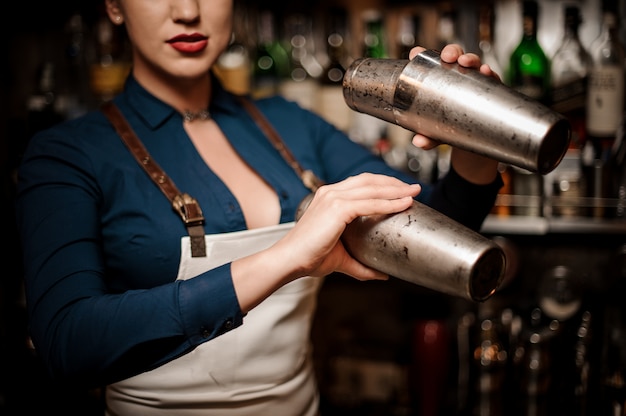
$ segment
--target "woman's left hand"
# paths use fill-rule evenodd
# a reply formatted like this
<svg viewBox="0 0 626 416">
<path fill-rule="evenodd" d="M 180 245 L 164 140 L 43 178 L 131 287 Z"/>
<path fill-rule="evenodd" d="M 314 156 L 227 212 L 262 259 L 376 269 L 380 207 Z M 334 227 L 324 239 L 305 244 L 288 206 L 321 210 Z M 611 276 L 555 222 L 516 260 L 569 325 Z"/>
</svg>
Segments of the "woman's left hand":
<svg viewBox="0 0 626 416">
<path fill-rule="evenodd" d="M 451 162 L 456 172 L 470 182 L 478 184 L 487 184 L 492 182 L 495 178 L 497 174 L 497 168 L 498 162 L 492 159 L 470 152 L 456 148 L 453 148 L 451 155 Z M 465 53 L 462 47 L 456 44 L 449 44 L 444 47 L 441 52 L 441 61 L 448 63 L 457 63 L 464 67 L 477 69 L 483 74 L 494 78 L 501 82 L 500 75 L 494 72 L 489 65 L 482 63 L 480 57 L 473 53 Z M 427 150 L 433 149 L 442 143 L 416 132 L 411 143 L 417 147 Z M 412 59 L 419 53 L 426 49 L 422 47 L 418 46 L 412 49 L 408 58 Z"/>
</svg>

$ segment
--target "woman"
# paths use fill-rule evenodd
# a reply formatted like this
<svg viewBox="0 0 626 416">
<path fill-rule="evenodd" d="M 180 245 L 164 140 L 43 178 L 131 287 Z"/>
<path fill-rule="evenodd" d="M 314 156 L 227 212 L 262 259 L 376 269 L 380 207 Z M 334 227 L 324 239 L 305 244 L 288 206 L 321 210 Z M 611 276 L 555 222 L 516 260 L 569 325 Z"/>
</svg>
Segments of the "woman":
<svg viewBox="0 0 626 416">
<path fill-rule="evenodd" d="M 107 414 L 244 415 L 309 415 L 317 412 L 317 394 L 310 360 L 309 329 L 321 278 L 335 271 L 361 280 L 386 279 L 384 274 L 360 264 L 347 254 L 339 239 L 346 225 L 357 216 L 394 213 L 406 209 L 416 197 L 471 227 L 478 228 L 491 207 L 501 183 L 495 161 L 453 149 L 450 173 L 435 188 L 423 187 L 391 168 L 315 115 L 277 97 L 255 103 L 305 169 L 313 171 L 324 183 L 296 225 L 293 221 L 299 202 L 310 192 L 234 96 L 226 92 L 209 71 L 230 40 L 233 0 L 105 0 L 108 15 L 115 24 L 125 25 L 133 48 L 132 70 L 123 92 L 113 100 L 149 153 L 182 192 L 196 199 L 203 213 L 204 248 L 199 256 L 191 255 L 187 229 L 166 198 L 124 144 L 108 118 L 99 110 L 34 136 L 19 171 L 17 214 L 25 258 L 27 298 L 33 343 L 54 378 L 94 386 L 106 385 Z M 451 44 L 442 51 L 443 60 L 479 68 L 480 59 Z M 417 134 L 413 143 L 428 149 L 437 144 Z M 480 71 L 497 78 L 486 65 Z"/>
</svg>

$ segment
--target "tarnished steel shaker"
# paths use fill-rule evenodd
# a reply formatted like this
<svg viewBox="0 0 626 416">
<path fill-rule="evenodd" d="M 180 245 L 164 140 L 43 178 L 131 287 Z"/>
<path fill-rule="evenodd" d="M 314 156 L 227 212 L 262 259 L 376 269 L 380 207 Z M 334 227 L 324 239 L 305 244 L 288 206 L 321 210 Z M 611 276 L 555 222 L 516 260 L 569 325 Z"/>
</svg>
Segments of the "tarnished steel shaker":
<svg viewBox="0 0 626 416">
<path fill-rule="evenodd" d="M 504 251 L 497 243 L 455 221 L 441 213 L 419 202 L 415 201 L 411 207 L 397 214 L 359 217 L 347 226 L 342 236 L 342 241 L 348 252 L 361 263 L 394 277 L 437 291 L 475 301 L 484 301 L 494 294 L 503 278 L 506 262 Z M 299 219 L 311 200 L 306 198 L 301 204 L 295 218 Z"/>
<path fill-rule="evenodd" d="M 439 53 L 427 49 L 412 60 L 365 58 L 354 61 L 344 75 L 343 84 L 344 99 L 349 107 L 356 111 L 368 114 L 430 137 L 444 143 L 537 173 L 546 174 L 553 170 L 560 162 L 568 148 L 571 134 L 571 127 L 566 118 L 537 101 L 522 94 L 491 77 L 485 76 L 475 69 L 442 62 Z"/>
</svg>

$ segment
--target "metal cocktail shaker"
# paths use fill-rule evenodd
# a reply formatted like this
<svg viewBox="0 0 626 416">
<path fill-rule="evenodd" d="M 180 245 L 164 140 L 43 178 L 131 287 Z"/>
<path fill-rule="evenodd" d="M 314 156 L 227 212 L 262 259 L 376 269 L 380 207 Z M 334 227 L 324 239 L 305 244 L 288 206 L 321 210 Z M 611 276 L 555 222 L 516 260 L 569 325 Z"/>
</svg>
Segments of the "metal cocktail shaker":
<svg viewBox="0 0 626 416">
<path fill-rule="evenodd" d="M 444 143 L 537 173 L 546 174 L 553 170 L 564 156 L 570 142 L 570 125 L 565 117 L 542 104 L 483 74 L 476 70 L 442 62 L 439 53 L 427 49 L 410 61 L 406 60 L 363 58 L 353 62 L 344 75 L 343 84 L 344 99 L 349 107 L 356 111 L 368 114 L 430 137 Z"/>
<path fill-rule="evenodd" d="M 349 224 L 342 235 L 342 242 L 349 253 L 363 264 L 397 278 L 437 291 L 475 301 L 484 301 L 494 294 L 503 278 L 505 269 L 505 255 L 501 247 L 493 241 L 464 226 L 432 208 L 416 201 L 407 210 L 391 215 L 365 216 L 359 217 Z M 299 219 L 310 201 L 309 197 L 302 201 L 295 218 Z"/>
</svg>

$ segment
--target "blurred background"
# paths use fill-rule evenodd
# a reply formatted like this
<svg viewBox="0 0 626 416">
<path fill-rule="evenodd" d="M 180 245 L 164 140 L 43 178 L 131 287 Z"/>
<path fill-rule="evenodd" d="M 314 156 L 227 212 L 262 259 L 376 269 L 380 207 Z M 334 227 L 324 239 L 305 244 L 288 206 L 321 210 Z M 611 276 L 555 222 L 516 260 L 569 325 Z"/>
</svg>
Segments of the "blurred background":
<svg viewBox="0 0 626 416">
<path fill-rule="evenodd" d="M 448 169 L 449 147 L 426 153 L 410 146 L 411 132 L 348 109 L 343 100 L 341 83 L 344 71 L 354 59 L 364 56 L 405 59 L 413 44 L 435 49 L 453 41 L 478 54 L 501 75 L 503 82 L 545 103 L 569 118 L 573 127 L 572 142 L 562 163 L 552 173 L 543 176 L 502 164 L 505 185 L 481 232 L 505 248 L 508 269 L 502 287 L 488 301 L 478 304 L 444 295 L 395 279 L 364 284 L 339 275 L 329 276 L 322 290 L 313 335 L 323 415 L 625 415 L 626 342 L 623 299 L 626 290 L 626 181 L 624 135 L 624 57 L 626 2 L 622 0 L 478 0 L 474 1 L 322 0 L 306 2 L 237 0 L 233 40 L 214 69 L 227 88 L 259 97 L 278 93 L 321 115 L 374 153 L 425 182 L 435 183 Z M 94 109 L 120 91 L 129 68 L 129 49 L 123 32 L 107 23 L 100 0 L 51 2 L 38 1 L 6 3 L 5 16 L 17 23 L 2 27 L 6 53 L 0 56 L 0 165 L 2 174 L 1 233 L 4 240 L 0 284 L 0 415 L 36 414 L 41 407 L 68 415 L 102 415 L 102 391 L 62 387 L 49 380 L 29 343 L 22 289 L 21 263 L 13 214 L 15 169 L 30 137 L 39 130 Z"/>
</svg>

